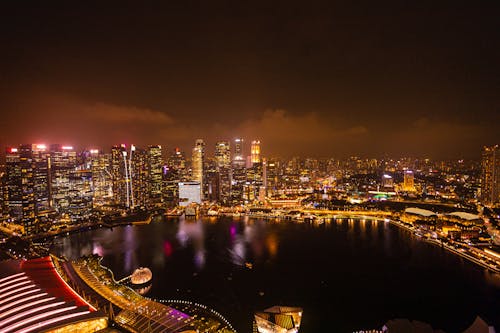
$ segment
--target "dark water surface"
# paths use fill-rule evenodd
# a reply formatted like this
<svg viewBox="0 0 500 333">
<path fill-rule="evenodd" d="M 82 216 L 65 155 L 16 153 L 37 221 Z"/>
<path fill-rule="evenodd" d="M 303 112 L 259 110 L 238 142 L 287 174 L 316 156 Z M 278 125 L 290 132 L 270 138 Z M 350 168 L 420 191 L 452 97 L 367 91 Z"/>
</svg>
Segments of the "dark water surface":
<svg viewBox="0 0 500 333">
<path fill-rule="evenodd" d="M 401 318 L 424 321 L 447 332 L 461 332 L 472 323 L 477 314 L 500 329 L 500 277 L 438 247 L 427 243 L 390 223 L 347 219 L 341 219 L 321 224 L 264 221 L 251 219 L 213 218 L 187 221 L 181 218 L 139 226 L 131 226 L 94 230 L 57 239 L 54 246 L 56 252 L 70 258 L 96 253 L 104 257 L 103 264 L 113 270 L 116 280 L 124 277 L 140 266 L 150 268 L 153 273 L 153 284 L 148 296 L 159 299 L 182 299 L 195 301 L 211 307 L 226 317 L 240 333 L 251 332 L 252 312 L 276 305 L 302 306 L 304 310 L 301 333 L 313 333 L 322 331 L 343 332 L 371 328 L 379 328 L 390 319 Z M 244 263 L 251 263 L 251 269 Z"/>
</svg>

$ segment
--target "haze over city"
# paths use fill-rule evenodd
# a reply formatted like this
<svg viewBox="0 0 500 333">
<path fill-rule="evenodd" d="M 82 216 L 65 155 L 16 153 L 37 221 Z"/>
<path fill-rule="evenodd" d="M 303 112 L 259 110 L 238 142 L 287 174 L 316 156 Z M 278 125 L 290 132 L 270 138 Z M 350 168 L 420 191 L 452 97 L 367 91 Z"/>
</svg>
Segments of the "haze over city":
<svg viewBox="0 0 500 333">
<path fill-rule="evenodd" d="M 497 128 L 500 119 L 498 85 L 499 55 L 498 3 L 493 1 L 463 3 L 454 1 L 402 3 L 395 2 L 365 4 L 318 2 L 308 3 L 276 2 L 272 3 L 208 2 L 163 3 L 145 6 L 91 2 L 77 4 L 60 2 L 57 6 L 11 2 L 2 4 L 0 71 L 0 141 L 5 145 L 33 142 L 70 144 L 83 147 L 97 146 L 107 148 L 116 143 L 161 144 L 170 149 L 178 146 L 189 152 L 196 138 L 203 138 L 210 148 L 218 140 L 231 140 L 237 137 L 262 140 L 264 155 L 328 157 L 402 155 L 447 158 L 479 158 L 481 146 L 496 144 L 500 138 Z"/>
</svg>

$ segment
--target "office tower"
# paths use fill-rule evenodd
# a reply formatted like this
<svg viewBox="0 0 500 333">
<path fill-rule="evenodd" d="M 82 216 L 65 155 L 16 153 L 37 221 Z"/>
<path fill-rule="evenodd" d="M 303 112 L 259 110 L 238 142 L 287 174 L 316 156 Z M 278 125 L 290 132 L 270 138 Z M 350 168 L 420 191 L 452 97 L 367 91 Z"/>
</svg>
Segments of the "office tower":
<svg viewBox="0 0 500 333">
<path fill-rule="evenodd" d="M 171 155 L 169 156 L 167 165 L 171 171 L 175 170 L 180 179 L 185 180 L 187 179 L 186 160 L 185 155 L 179 148 L 175 148 Z"/>
<path fill-rule="evenodd" d="M 110 155 L 102 153 L 96 149 L 90 149 L 90 166 L 92 182 L 93 196 L 93 207 L 99 207 L 111 203 L 113 198 L 112 184 L 113 186 L 112 176 L 110 170 Z"/>
<path fill-rule="evenodd" d="M 47 146 L 44 144 L 33 144 L 31 149 L 34 166 L 33 173 L 33 181 L 35 201 L 35 211 L 37 215 L 50 209 L 50 183 L 49 179 L 50 171 L 49 166 L 50 153 Z"/>
<path fill-rule="evenodd" d="M 80 163 L 77 158 L 77 154 L 72 146 L 63 146 L 56 144 L 50 145 L 50 182 L 51 186 L 50 191 L 51 205 L 59 214 L 73 222 L 86 220 L 91 215 L 93 191 L 92 190 L 92 174 L 91 169 L 86 167 L 85 163 Z"/>
<path fill-rule="evenodd" d="M 126 202 L 125 206 L 131 209 L 139 207 L 144 208 L 149 204 L 149 168 L 148 164 L 149 158 L 149 152 L 130 144 L 130 148 L 125 157 L 125 179 L 126 183 L 125 190 L 129 190 L 128 201 L 128 205 Z M 127 197 L 125 194 L 125 200 Z"/>
<path fill-rule="evenodd" d="M 404 173 L 403 185 L 403 189 L 404 191 L 413 192 L 417 189 L 415 189 L 414 180 L 414 175 L 413 171 L 409 170 L 405 170 Z"/>
<path fill-rule="evenodd" d="M 267 195 L 271 196 L 277 192 L 279 183 L 279 162 L 274 159 L 270 159 L 266 161 L 266 176 L 265 174 L 266 187 Z"/>
<path fill-rule="evenodd" d="M 216 143 L 215 150 L 215 158 L 217 170 L 219 170 L 222 168 L 229 168 L 231 163 L 230 149 L 230 145 L 229 142 L 225 141 L 221 141 Z"/>
<path fill-rule="evenodd" d="M 394 184 L 394 181 L 392 176 L 388 174 L 383 174 L 382 179 L 382 186 L 384 189 L 388 189 L 393 188 Z"/>
<path fill-rule="evenodd" d="M 218 179 L 217 184 L 213 184 L 218 186 L 217 200 L 224 204 L 229 204 L 231 196 L 231 166 L 230 145 L 228 141 L 217 142 L 215 153 L 216 166 L 216 170 L 218 174 Z"/>
<path fill-rule="evenodd" d="M 498 145 L 494 145 L 496 146 L 484 147 L 482 153 L 482 163 L 481 186 L 481 202 L 486 205 L 490 206 L 494 206 L 500 203 L 500 150 Z"/>
<path fill-rule="evenodd" d="M 13 219 L 22 219 L 22 199 L 21 176 L 21 167 L 19 149 L 17 148 L 7 148 L 6 153 L 5 175 L 4 190 L 4 199 L 7 212 Z"/>
<path fill-rule="evenodd" d="M 160 145 L 148 146 L 147 156 L 148 178 L 148 192 L 149 196 L 148 200 L 150 205 L 160 204 L 162 201 L 162 191 L 163 171 L 163 167 L 162 148 Z"/>
<path fill-rule="evenodd" d="M 173 168 L 168 166 L 163 168 L 163 175 L 162 173 L 163 180 L 162 191 L 163 199 L 167 206 L 174 207 L 178 205 L 179 189 L 179 183 L 182 179 L 180 175 L 180 172 Z"/>
<path fill-rule="evenodd" d="M 128 207 L 129 203 L 128 179 L 127 160 L 127 155 L 126 146 L 122 144 L 121 146 L 113 146 L 111 150 L 111 165 L 112 187 L 113 195 L 115 204 L 120 205 L 118 206 Z"/>
<path fill-rule="evenodd" d="M 200 183 L 200 190 L 203 191 L 203 176 L 204 154 L 204 141 L 201 139 L 197 139 L 194 147 L 192 153 L 192 180 Z"/>
<path fill-rule="evenodd" d="M 5 195 L 6 206 L 11 217 L 14 221 L 23 226 L 25 235 L 31 235 L 38 232 L 36 224 L 35 215 L 34 181 L 33 174 L 34 165 L 32 156 L 31 145 L 21 145 L 17 148 L 8 148 L 6 152 L 6 179 L 5 184 L 6 188 Z"/>
<path fill-rule="evenodd" d="M 50 157 L 51 201 L 51 205 L 57 212 L 61 213 L 65 212 L 70 205 L 69 199 L 71 194 L 71 190 L 70 179 L 76 169 L 76 153 L 71 146 L 63 146 L 56 144 L 52 144 L 50 147 Z"/>
<path fill-rule="evenodd" d="M 236 138 L 234 141 L 234 154 L 233 163 L 244 163 L 243 145 L 244 141 L 242 138 Z"/>
<path fill-rule="evenodd" d="M 257 163 L 261 163 L 261 152 L 260 141 L 258 140 L 253 140 L 251 144 L 251 163 L 253 164 Z"/>
</svg>

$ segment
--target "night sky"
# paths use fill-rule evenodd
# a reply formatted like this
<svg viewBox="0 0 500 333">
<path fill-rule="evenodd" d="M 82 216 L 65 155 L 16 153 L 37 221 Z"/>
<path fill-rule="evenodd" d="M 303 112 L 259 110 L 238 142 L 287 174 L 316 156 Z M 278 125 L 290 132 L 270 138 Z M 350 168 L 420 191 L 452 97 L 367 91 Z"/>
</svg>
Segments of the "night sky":
<svg viewBox="0 0 500 333">
<path fill-rule="evenodd" d="M 111 1 L 54 2 L 50 1 L 3 1 L 0 5 L 0 145 L 37 142 L 71 144 L 80 147 L 108 147 L 115 143 L 160 144 L 169 150 L 177 146 L 189 151 L 197 138 L 204 138 L 210 155 L 215 141 L 241 136 L 247 140 L 260 139 L 264 155 L 273 156 L 409 156 L 444 158 L 478 158 L 483 145 L 500 144 L 500 1 L 366 1 L 317 2 L 305 1 L 232 1 L 224 2 L 160 1 L 155 5 L 138 2 L 133 6 Z"/>
</svg>

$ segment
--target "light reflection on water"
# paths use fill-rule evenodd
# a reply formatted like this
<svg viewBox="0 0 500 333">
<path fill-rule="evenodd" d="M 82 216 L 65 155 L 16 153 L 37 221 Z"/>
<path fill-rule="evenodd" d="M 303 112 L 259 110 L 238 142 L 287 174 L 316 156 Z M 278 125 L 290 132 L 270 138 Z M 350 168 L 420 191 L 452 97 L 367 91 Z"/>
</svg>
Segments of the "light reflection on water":
<svg viewBox="0 0 500 333">
<path fill-rule="evenodd" d="M 463 331 L 465 324 L 474 319 L 477 314 L 493 312 L 492 308 L 500 308 L 500 288 L 499 278 L 439 248 L 416 239 L 407 232 L 387 223 L 341 218 L 322 223 L 298 223 L 249 219 L 187 220 L 180 218 L 143 225 L 94 230 L 56 240 L 55 249 L 70 259 L 94 253 L 104 256 L 103 264 L 113 270 L 117 278 L 129 275 L 137 266 L 149 267 L 153 272 L 154 283 L 149 293 L 150 297 L 187 299 L 204 303 L 225 314 L 241 332 L 249 331 L 251 312 L 277 304 L 301 306 L 305 308 L 302 332 L 318 332 L 330 319 L 332 313 L 338 314 L 339 331 L 351 331 L 377 325 L 397 316 L 426 321 L 449 332 Z M 457 290 L 469 290 L 465 295 Z M 433 306 L 421 306 L 424 302 Z"/>
</svg>

